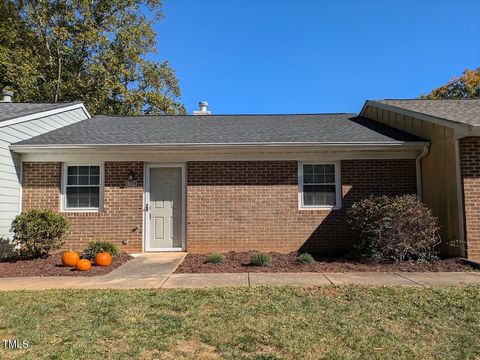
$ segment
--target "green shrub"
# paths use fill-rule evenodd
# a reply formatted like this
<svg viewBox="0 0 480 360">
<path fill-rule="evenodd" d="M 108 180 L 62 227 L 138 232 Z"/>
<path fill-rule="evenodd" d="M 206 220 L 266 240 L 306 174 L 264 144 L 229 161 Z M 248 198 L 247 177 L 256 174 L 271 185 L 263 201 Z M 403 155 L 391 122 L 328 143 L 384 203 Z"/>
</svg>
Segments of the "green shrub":
<svg viewBox="0 0 480 360">
<path fill-rule="evenodd" d="M 69 230 L 69 224 L 67 220 L 60 215 L 50 210 L 38 210 L 34 209 L 16 216 L 11 225 L 10 231 L 14 233 L 13 241 L 23 254 L 34 257 L 42 257 L 46 256 L 52 251 L 60 249 L 65 243 Z"/>
<path fill-rule="evenodd" d="M 405 195 L 401 196 L 391 197 L 384 196 L 367 198 L 355 203 L 348 213 L 348 222 L 357 235 L 354 244 L 354 250 L 357 255 L 370 260 L 389 261 L 419 260 L 430 261 L 438 258 L 436 248 L 440 241 L 438 220 L 425 205 L 421 203 L 415 195 Z"/>
<path fill-rule="evenodd" d="M 118 246 L 110 242 L 106 241 L 91 241 L 87 247 L 82 253 L 82 258 L 88 259 L 90 260 L 94 260 L 96 255 L 101 252 L 108 252 L 114 257 L 120 254 L 120 251 Z"/>
<path fill-rule="evenodd" d="M 262 253 L 258 253 L 251 256 L 250 263 L 251 265 L 258 266 L 267 267 L 269 266 L 271 262 L 271 258 L 270 255 Z"/>
<path fill-rule="evenodd" d="M 303 253 L 299 255 L 297 259 L 301 262 L 305 264 L 311 264 L 315 263 L 315 260 L 313 256 L 307 253 Z"/>
<path fill-rule="evenodd" d="M 208 261 L 209 263 L 216 264 L 223 263 L 225 259 L 225 257 L 223 254 L 217 253 L 213 253 L 209 255 L 208 256 Z"/>
</svg>

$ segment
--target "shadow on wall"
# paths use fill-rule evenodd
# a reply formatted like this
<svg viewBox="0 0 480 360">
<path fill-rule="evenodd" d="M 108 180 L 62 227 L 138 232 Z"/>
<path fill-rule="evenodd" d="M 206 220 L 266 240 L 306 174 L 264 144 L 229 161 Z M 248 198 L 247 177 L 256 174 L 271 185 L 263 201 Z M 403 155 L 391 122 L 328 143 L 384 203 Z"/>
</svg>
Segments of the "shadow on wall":
<svg viewBox="0 0 480 360">
<path fill-rule="evenodd" d="M 355 235 L 348 224 L 348 211 L 354 203 L 370 196 L 395 196 L 407 194 L 416 194 L 416 178 L 414 160 L 344 160 L 342 164 L 342 172 L 341 176 L 342 186 L 342 201 L 340 210 L 334 210 L 327 214 L 319 225 L 311 234 L 298 251 L 309 252 L 324 255 L 343 255 L 351 251 Z"/>
</svg>

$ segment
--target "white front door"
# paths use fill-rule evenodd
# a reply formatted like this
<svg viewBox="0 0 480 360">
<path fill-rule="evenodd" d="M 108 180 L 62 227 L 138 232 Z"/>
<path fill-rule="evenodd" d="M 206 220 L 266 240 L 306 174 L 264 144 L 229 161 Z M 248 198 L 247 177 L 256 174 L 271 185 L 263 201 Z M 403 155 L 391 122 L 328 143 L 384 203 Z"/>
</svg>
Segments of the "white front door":
<svg viewBox="0 0 480 360">
<path fill-rule="evenodd" d="M 182 167 L 155 167 L 151 166 L 148 171 L 149 181 L 149 194 L 146 226 L 148 226 L 147 236 L 145 250 L 150 251 L 173 250 L 182 250 L 183 246 L 183 232 L 182 225 L 183 219 L 182 196 Z"/>
</svg>

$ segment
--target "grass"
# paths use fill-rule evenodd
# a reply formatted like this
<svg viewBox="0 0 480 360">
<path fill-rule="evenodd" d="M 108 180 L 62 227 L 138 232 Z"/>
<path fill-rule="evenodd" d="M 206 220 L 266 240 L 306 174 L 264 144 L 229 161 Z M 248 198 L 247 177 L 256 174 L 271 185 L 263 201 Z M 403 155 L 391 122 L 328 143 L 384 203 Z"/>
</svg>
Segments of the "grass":
<svg viewBox="0 0 480 360">
<path fill-rule="evenodd" d="M 179 359 L 290 359 L 294 358 L 313 359 L 323 358 L 334 359 L 433 359 L 437 358 L 460 359 L 472 359 L 480 357 L 480 287 L 458 287 L 427 289 L 408 287 L 370 287 L 347 286 L 304 289 L 289 287 L 264 287 L 197 290 L 69 290 L 6 292 L 0 292 L 0 339 L 28 339 L 30 348 L 24 350 L 4 350 L 1 342 L 0 358 L 72 359 L 85 358 L 145 359 L 152 358 Z"/>
</svg>

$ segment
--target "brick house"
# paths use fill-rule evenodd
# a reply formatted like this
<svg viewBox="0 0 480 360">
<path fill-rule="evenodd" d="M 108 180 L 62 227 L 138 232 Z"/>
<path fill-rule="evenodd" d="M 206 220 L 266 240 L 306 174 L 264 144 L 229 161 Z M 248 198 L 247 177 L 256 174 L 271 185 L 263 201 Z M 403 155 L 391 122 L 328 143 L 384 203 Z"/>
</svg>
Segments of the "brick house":
<svg viewBox="0 0 480 360">
<path fill-rule="evenodd" d="M 47 208 L 59 212 L 70 221 L 72 230 L 67 247 L 80 249 L 93 239 L 116 242 L 126 251 L 177 251 L 204 252 L 237 250 L 337 252 L 349 250 L 351 236 L 346 225 L 346 212 L 353 202 L 372 194 L 419 194 L 441 220 L 444 239 L 468 240 L 460 250 L 445 245 L 444 252 L 460 256 L 465 249 L 470 258 L 480 257 L 476 196 L 479 150 L 473 125 L 464 125 L 466 112 L 480 111 L 480 102 L 453 102 L 446 104 L 422 100 L 414 103 L 419 107 L 440 105 L 458 116 L 455 120 L 442 118 L 421 109 L 405 110 L 406 101 L 395 104 L 368 100 L 360 114 L 264 115 L 209 115 L 205 108 L 194 116 L 96 116 L 11 145 L 9 149 L 22 158 L 22 211 L 34 208 Z M 458 137 L 457 127 L 465 131 L 457 152 L 446 143 L 452 129 L 454 138 Z M 445 179 L 440 174 L 430 175 L 433 169 L 449 159 L 455 163 L 443 166 Z M 458 189 L 457 182 L 443 185 L 447 178 L 459 180 L 464 191 Z M 432 185 L 440 191 L 444 185 L 448 193 L 432 195 Z M 469 109 L 456 114 L 456 106 Z M 443 151 L 436 149 L 442 141 L 446 145 Z"/>
</svg>

